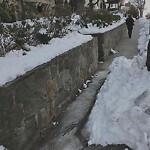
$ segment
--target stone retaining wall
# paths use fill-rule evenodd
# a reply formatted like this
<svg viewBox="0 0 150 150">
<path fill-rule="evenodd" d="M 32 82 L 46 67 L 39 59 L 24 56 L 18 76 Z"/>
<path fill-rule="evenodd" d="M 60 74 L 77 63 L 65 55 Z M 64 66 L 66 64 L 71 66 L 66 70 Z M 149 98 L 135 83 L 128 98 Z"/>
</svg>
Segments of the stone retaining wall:
<svg viewBox="0 0 150 150">
<path fill-rule="evenodd" d="M 46 127 L 53 117 L 57 116 L 66 106 L 69 103 L 74 99 L 78 90 L 87 79 L 93 74 L 97 68 L 98 61 L 98 57 L 97 38 L 92 38 L 94 39 L 65 53 L 55 58 L 49 62 L 40 66 L 20 77 L 12 82 L 7 84 L 0 88 L 0 145 L 2 144 L 10 150 L 19 150 L 26 149 L 26 146 L 31 142 L 33 138 L 38 137 L 38 135 L 43 128 Z"/>
<path fill-rule="evenodd" d="M 92 36 L 97 37 L 98 41 L 98 55 L 99 53 L 98 60 L 101 61 L 105 61 L 110 54 L 111 47 L 112 49 L 116 49 L 115 48 L 117 44 L 120 40 L 123 35 L 126 31 L 126 25 L 124 22 L 123 24 L 111 30 L 104 33 L 94 34 L 92 34 Z"/>
<path fill-rule="evenodd" d="M 92 35 L 98 37 L 71 50 L 55 58 L 49 62 L 40 66 L 11 82 L 6 84 L 0 88 L 0 145 L 2 144 L 10 150 L 28 150 L 28 146 L 32 143 L 34 138 L 36 140 L 42 130 L 49 124 L 53 117 L 58 116 L 75 97 L 78 90 L 87 79 L 96 71 L 98 62 L 98 58 L 105 60 L 110 53 L 110 48 L 114 48 L 119 41 L 123 33 L 125 28 L 125 24 L 124 24 L 106 33 L 94 35 Z"/>
</svg>

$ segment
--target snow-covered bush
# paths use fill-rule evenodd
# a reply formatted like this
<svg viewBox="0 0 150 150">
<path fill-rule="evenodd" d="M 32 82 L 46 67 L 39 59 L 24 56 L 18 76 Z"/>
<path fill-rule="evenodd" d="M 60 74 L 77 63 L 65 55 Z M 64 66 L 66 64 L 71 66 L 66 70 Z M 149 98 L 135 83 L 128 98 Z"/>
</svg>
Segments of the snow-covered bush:
<svg viewBox="0 0 150 150">
<path fill-rule="evenodd" d="M 0 56 L 4 56 L 8 51 L 16 49 L 14 50 L 17 50 L 22 49 L 27 51 L 29 50 L 27 46 L 28 45 L 32 46 L 36 46 L 39 44 L 48 44 L 51 39 L 57 37 L 64 37 L 62 36 L 66 35 L 67 31 L 65 28 L 70 22 L 66 23 L 65 19 L 63 18 L 58 18 L 54 17 L 52 18 L 45 18 L 29 20 L 30 19 L 20 22 L 15 22 L 11 24 L 0 24 Z"/>
<path fill-rule="evenodd" d="M 77 26 L 76 30 L 83 28 L 81 27 L 86 27 L 88 28 L 89 23 L 100 28 L 105 27 L 112 24 L 112 22 L 120 20 L 120 16 L 111 14 L 110 13 L 106 11 L 104 12 L 100 12 L 87 9 L 79 15 L 75 14 L 71 14 L 68 6 L 66 4 L 66 9 L 65 7 L 59 10 L 64 10 L 62 11 L 62 15 L 58 15 L 59 13 L 53 16 L 47 18 L 33 19 L 29 19 L 12 23 L 0 23 L 0 56 L 3 56 L 8 52 L 12 50 L 19 50 L 21 49 L 25 51 L 30 51 L 29 46 L 36 46 L 40 44 L 48 44 L 50 40 L 57 37 L 61 38 L 71 31 L 72 33 L 72 28 L 69 27 L 72 26 Z"/>
<path fill-rule="evenodd" d="M 116 15 L 109 13 L 110 12 L 105 10 L 101 11 L 95 11 L 90 9 L 86 9 L 86 11 L 82 14 L 80 18 L 76 24 L 80 24 L 83 27 L 87 27 L 87 24 L 92 23 L 93 26 L 96 26 L 100 28 L 103 27 L 105 27 L 112 24 L 112 22 L 117 21 L 121 18 L 120 17 L 119 15 Z"/>
</svg>

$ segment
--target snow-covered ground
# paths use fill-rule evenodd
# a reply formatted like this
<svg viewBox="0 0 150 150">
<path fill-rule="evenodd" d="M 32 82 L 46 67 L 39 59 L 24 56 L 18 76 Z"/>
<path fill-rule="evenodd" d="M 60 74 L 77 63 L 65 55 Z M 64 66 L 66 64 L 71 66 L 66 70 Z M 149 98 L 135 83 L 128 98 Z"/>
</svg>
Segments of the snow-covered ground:
<svg viewBox="0 0 150 150">
<path fill-rule="evenodd" d="M 140 33 L 140 37 L 138 43 L 138 48 L 140 52 L 139 55 L 130 60 L 124 57 L 119 57 L 114 59 L 114 60 L 110 66 L 110 73 L 107 78 L 105 82 L 97 96 L 97 99 L 92 111 L 87 125 L 90 136 L 89 144 L 99 144 L 103 145 L 114 144 L 126 144 L 134 150 L 150 150 L 150 74 L 145 66 L 146 58 L 146 48 L 148 43 L 149 37 L 149 20 L 142 18 L 140 21 L 141 28 Z"/>
</svg>

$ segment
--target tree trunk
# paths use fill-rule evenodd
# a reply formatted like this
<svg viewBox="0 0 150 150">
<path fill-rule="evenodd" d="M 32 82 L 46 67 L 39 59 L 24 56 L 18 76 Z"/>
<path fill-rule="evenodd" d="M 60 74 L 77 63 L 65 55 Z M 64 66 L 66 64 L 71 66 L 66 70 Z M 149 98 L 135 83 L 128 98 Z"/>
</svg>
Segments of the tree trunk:
<svg viewBox="0 0 150 150">
<path fill-rule="evenodd" d="M 141 7 L 139 10 L 140 14 L 140 18 L 144 17 L 143 16 L 143 9 Z"/>
<path fill-rule="evenodd" d="M 24 20 L 25 18 L 25 9 L 24 0 L 21 0 L 21 8 L 22 10 L 21 15 L 21 19 Z"/>
</svg>

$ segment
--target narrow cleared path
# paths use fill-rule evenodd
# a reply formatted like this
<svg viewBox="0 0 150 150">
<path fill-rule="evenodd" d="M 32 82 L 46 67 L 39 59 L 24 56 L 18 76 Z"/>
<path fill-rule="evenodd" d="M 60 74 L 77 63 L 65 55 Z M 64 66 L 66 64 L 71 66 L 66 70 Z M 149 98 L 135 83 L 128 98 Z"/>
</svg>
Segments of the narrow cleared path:
<svg viewBox="0 0 150 150">
<path fill-rule="evenodd" d="M 138 54 L 137 46 L 138 44 L 140 26 L 139 25 L 138 20 L 136 20 L 133 32 L 132 38 L 130 39 L 128 38 L 127 33 L 126 33 L 118 44 L 115 49 L 119 53 L 110 55 L 106 61 L 102 64 L 100 62 L 97 73 L 92 79 L 88 86 L 89 87 L 85 89 L 84 88 L 82 93 L 78 96 L 77 97 L 75 101 L 71 104 L 69 106 L 63 114 L 54 120 L 53 119 L 53 124 L 50 125 L 49 129 L 45 132 L 41 133 L 42 137 L 34 146 L 35 147 L 31 150 L 124 150 L 128 146 L 122 145 L 110 145 L 106 147 L 98 146 L 93 145 L 88 147 L 87 143 L 87 139 L 85 138 L 86 134 L 84 129 L 84 125 L 85 125 L 91 110 L 95 102 L 96 97 L 97 93 L 104 82 L 108 74 L 108 68 L 111 63 L 115 57 L 122 56 L 124 56 L 128 58 L 132 58 L 134 56 Z"/>
<path fill-rule="evenodd" d="M 135 24 L 133 31 L 133 34 L 131 38 L 132 39 L 128 38 L 127 31 L 126 33 L 123 37 L 122 39 L 116 47 L 115 50 L 117 50 L 119 53 L 119 55 L 126 56 L 124 57 L 131 58 L 135 55 L 137 55 L 138 52 L 137 47 L 138 43 L 139 35 L 140 26 L 138 20 L 137 21 L 136 19 Z"/>
<path fill-rule="evenodd" d="M 100 64 L 99 66 L 99 70 L 104 69 L 104 70 L 108 69 L 108 67 L 111 63 L 115 57 L 122 56 L 124 56 L 130 59 L 134 56 L 138 54 L 138 48 L 137 50 L 139 36 L 139 32 L 140 28 L 139 21 L 137 20 L 136 19 L 135 23 L 131 39 L 129 38 L 127 34 L 127 29 L 125 34 L 122 38 L 114 50 L 117 51 L 118 51 L 118 53 L 110 55 L 108 59 L 106 60 L 104 64 Z"/>
</svg>

